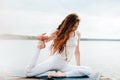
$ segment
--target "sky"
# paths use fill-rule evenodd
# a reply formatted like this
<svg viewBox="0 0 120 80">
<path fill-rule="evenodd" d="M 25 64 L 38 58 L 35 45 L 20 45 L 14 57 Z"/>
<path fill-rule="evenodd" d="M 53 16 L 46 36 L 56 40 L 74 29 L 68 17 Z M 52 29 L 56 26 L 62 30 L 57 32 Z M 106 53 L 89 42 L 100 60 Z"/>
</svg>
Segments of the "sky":
<svg viewBox="0 0 120 80">
<path fill-rule="evenodd" d="M 46 0 L 0 0 L 0 34 L 13 34 L 32 35 L 36 35 L 53 30 L 57 27 L 68 14 L 73 13 L 77 13 L 79 16 L 81 20 L 78 30 L 79 31 L 81 32 L 81 37 L 86 38 L 120 38 L 120 1 L 118 0 L 70 0 Z"/>
</svg>

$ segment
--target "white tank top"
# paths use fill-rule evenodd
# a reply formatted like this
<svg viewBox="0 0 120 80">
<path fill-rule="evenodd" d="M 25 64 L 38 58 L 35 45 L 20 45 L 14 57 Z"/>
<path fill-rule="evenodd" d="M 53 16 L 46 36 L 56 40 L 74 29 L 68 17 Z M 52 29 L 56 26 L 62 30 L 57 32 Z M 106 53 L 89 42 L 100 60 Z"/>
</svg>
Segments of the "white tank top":
<svg viewBox="0 0 120 80">
<path fill-rule="evenodd" d="M 69 62 L 70 61 L 72 57 L 75 52 L 75 51 L 77 44 L 78 37 L 76 32 L 75 31 L 75 35 L 69 38 L 66 43 L 66 46 L 63 51 L 60 55 L 61 55 L 63 59 Z"/>
</svg>

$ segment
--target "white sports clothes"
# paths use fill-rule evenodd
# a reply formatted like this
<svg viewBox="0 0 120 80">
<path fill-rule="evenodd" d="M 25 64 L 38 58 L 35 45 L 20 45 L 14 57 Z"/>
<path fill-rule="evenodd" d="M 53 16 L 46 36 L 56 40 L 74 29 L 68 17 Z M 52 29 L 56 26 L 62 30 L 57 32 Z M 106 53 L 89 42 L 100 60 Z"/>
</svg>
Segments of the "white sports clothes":
<svg viewBox="0 0 120 80">
<path fill-rule="evenodd" d="M 66 45 L 64 51 L 60 54 L 64 60 L 67 60 L 69 62 L 71 59 L 75 51 L 77 45 L 78 35 L 77 37 L 77 32 L 75 32 L 74 36 L 69 38 L 66 43 Z"/>
<path fill-rule="evenodd" d="M 77 45 L 77 39 L 78 39 L 75 31 L 75 35 L 74 37 L 70 37 L 66 43 L 66 46 L 64 50 L 61 54 L 57 53 L 56 53 L 52 56 L 48 57 L 50 58 L 38 64 L 36 64 L 37 61 L 40 53 L 40 49 L 37 48 L 37 51 L 34 55 L 29 65 L 27 65 L 26 69 L 25 67 L 25 72 L 26 76 L 28 76 L 29 77 L 38 75 L 48 71 L 54 70 L 64 72 L 66 75 L 66 77 L 70 77 L 83 76 L 90 75 L 91 73 L 91 68 L 90 68 L 86 66 L 79 66 L 71 65 L 67 62 L 69 61 L 70 61 L 71 58 L 75 51 L 75 49 Z M 67 57 L 67 61 L 66 60 Z M 66 55 L 67 53 L 67 56 Z"/>
</svg>

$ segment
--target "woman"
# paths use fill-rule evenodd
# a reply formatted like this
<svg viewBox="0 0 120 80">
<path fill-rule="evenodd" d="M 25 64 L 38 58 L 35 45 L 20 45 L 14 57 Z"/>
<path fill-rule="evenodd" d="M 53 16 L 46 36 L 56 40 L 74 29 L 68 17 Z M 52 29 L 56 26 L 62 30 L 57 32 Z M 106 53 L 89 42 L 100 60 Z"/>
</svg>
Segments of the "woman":
<svg viewBox="0 0 120 80">
<path fill-rule="evenodd" d="M 48 73 L 48 78 L 57 77 L 74 77 L 83 76 L 87 76 L 91 74 L 91 69 L 89 67 L 85 66 L 80 66 L 80 53 L 79 48 L 80 34 L 77 30 L 80 20 L 77 14 L 71 13 L 73 14 L 69 14 L 62 22 L 55 31 L 48 36 L 45 36 L 45 34 L 38 36 L 38 38 L 40 41 L 40 43 L 38 45 L 37 51 L 34 55 L 30 64 L 26 67 L 25 72 L 26 70 L 26 76 L 35 76 L 51 70 L 55 70 L 57 72 L 49 74 Z M 36 64 L 41 49 L 45 48 L 45 43 L 52 40 L 53 40 L 53 44 L 51 46 L 51 55 L 49 59 L 39 64 Z M 72 65 L 69 64 L 70 61 L 74 53 L 76 61 L 76 66 Z"/>
</svg>

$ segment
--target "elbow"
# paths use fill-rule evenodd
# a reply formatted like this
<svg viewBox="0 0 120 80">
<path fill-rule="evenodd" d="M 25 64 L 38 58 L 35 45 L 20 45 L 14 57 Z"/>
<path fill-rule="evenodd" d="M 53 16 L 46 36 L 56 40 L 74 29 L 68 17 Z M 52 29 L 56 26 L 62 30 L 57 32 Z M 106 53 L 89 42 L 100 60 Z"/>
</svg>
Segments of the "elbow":
<svg viewBox="0 0 120 80">
<path fill-rule="evenodd" d="M 80 51 L 76 50 L 78 51 L 75 51 L 75 55 L 80 55 Z"/>
</svg>

